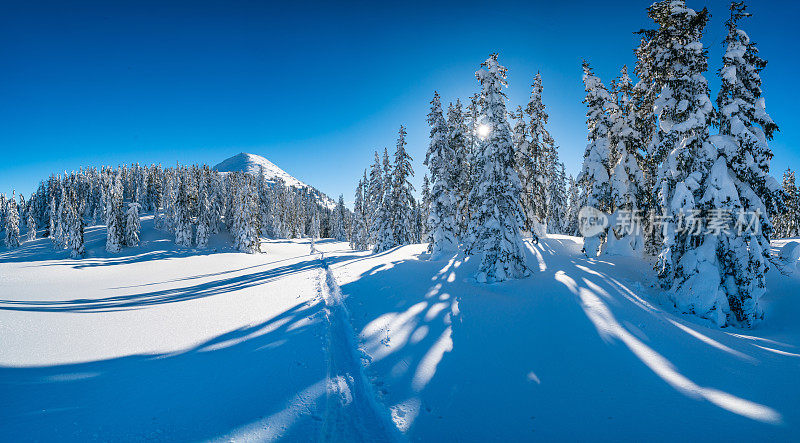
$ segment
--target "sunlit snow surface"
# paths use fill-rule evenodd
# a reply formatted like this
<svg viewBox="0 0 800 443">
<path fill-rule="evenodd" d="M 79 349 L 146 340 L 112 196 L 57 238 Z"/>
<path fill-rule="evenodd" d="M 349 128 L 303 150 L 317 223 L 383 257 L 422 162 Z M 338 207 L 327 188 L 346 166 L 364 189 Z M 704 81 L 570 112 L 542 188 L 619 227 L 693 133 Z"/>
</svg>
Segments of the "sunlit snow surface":
<svg viewBox="0 0 800 443">
<path fill-rule="evenodd" d="M 47 238 L 25 243 L 17 250 L 0 249 L 0 437 L 2 441 L 214 440 L 225 441 L 303 441 L 407 438 L 412 441 L 629 440 L 752 440 L 795 441 L 800 432 L 800 276 L 770 271 L 765 299 L 766 319 L 753 330 L 721 329 L 702 319 L 676 311 L 654 283 L 651 264 L 634 257 L 585 258 L 578 237 L 549 236 L 538 245 L 527 243 L 531 278 L 489 285 L 474 282 L 477 261 L 456 255 L 435 261 L 426 260 L 425 245 L 410 245 L 375 255 L 350 250 L 346 243 L 324 240 L 316 242 L 323 255 L 311 254 L 307 239 L 262 241 L 263 254 L 241 254 L 230 249 L 225 232 L 212 238 L 209 250 L 177 249 L 169 234 L 154 230 L 151 215 L 143 220 L 142 245 L 114 255 L 104 252 L 104 226 L 87 228 L 87 258 L 74 260 L 64 251 L 54 252 Z M 386 431 L 384 422 L 397 428 L 397 435 Z"/>
</svg>

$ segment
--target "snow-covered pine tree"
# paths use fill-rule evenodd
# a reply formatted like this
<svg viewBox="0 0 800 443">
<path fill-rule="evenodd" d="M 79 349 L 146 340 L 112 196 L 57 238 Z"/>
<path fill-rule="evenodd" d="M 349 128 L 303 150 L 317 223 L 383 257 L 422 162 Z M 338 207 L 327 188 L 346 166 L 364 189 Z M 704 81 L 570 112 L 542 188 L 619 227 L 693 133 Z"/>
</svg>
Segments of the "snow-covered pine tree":
<svg viewBox="0 0 800 443">
<path fill-rule="evenodd" d="M 413 230 L 414 222 L 413 211 L 415 204 L 415 200 L 412 194 L 414 188 L 410 181 L 414 174 L 411 163 L 412 159 L 405 149 L 406 143 L 405 139 L 406 133 L 405 127 L 401 125 L 399 131 L 392 173 L 392 191 L 391 198 L 394 235 L 395 240 L 399 245 L 410 244 L 413 240 Z"/>
<path fill-rule="evenodd" d="M 188 247 L 192 247 L 192 242 L 193 236 L 190 210 L 188 174 L 183 168 L 179 173 L 177 180 L 177 191 L 175 195 L 172 226 L 175 228 L 175 243 L 179 246 Z"/>
<path fill-rule="evenodd" d="M 17 205 L 18 217 L 21 225 L 23 223 L 26 217 L 27 208 L 27 204 L 23 194 L 19 194 L 18 199 Z M 22 240 L 20 234 L 20 240 Z"/>
<path fill-rule="evenodd" d="M 340 194 L 337 204 L 332 213 L 332 235 L 334 239 L 341 241 L 347 241 L 346 221 L 347 211 L 344 204 L 343 195 Z"/>
<path fill-rule="evenodd" d="M 464 114 L 464 125 L 467 130 L 466 135 L 466 142 L 463 147 L 464 151 L 456 151 L 456 157 L 460 160 L 457 164 L 458 172 L 457 186 L 458 190 L 456 220 L 458 227 L 457 235 L 459 239 L 466 249 L 470 249 L 475 241 L 474 235 L 476 231 L 473 221 L 474 203 L 471 199 L 474 195 L 473 190 L 477 176 L 476 158 L 480 141 L 478 131 L 480 124 L 480 117 L 483 113 L 479 94 L 477 93 L 472 96 Z"/>
<path fill-rule="evenodd" d="M 521 197 L 521 202 L 525 217 L 525 228 L 533 234 L 544 234 L 546 230 L 548 210 L 547 205 L 550 196 L 548 195 L 549 183 L 557 173 L 555 168 L 557 164 L 551 162 L 557 156 L 555 142 L 546 127 L 549 118 L 542 100 L 543 89 L 541 76 L 538 71 L 533 82 L 531 95 L 524 112 L 530 118 L 525 131 L 525 142 L 519 144 L 517 155 L 518 168 L 523 189 Z"/>
<path fill-rule="evenodd" d="M 5 228 L 5 221 L 7 204 L 7 200 L 4 194 L 0 192 L 0 232 L 4 232 Z"/>
<path fill-rule="evenodd" d="M 622 67 L 620 77 L 616 79 L 615 98 L 610 115 L 611 127 L 609 132 L 612 143 L 612 168 L 610 180 L 610 209 L 612 213 L 612 225 L 629 225 L 622 229 L 612 229 L 608 232 L 606 253 L 627 255 L 642 252 L 644 247 L 643 232 L 631 232 L 630 225 L 639 226 L 634 222 L 641 217 L 642 200 L 646 198 L 644 194 L 649 192 L 641 166 L 643 145 L 636 123 L 637 109 L 632 95 L 634 86 L 627 72 L 627 66 Z"/>
<path fill-rule="evenodd" d="M 212 232 L 212 225 L 214 217 L 213 210 L 210 199 L 207 186 L 202 186 L 200 189 L 199 208 L 197 226 L 195 234 L 195 243 L 198 248 L 203 249 L 207 247 L 210 236 Z"/>
<path fill-rule="evenodd" d="M 165 197 L 164 220 L 165 228 L 174 232 L 176 228 L 178 198 L 179 188 L 181 183 L 180 170 L 177 168 L 168 168 L 166 193 Z"/>
<path fill-rule="evenodd" d="M 430 228 L 428 224 L 428 216 L 429 218 L 431 200 L 430 183 L 427 174 L 424 174 L 421 190 L 421 214 L 420 214 L 422 223 L 421 236 L 420 242 L 429 243 L 431 242 L 430 235 Z"/>
<path fill-rule="evenodd" d="M 232 215 L 233 219 L 231 233 L 234 247 L 240 251 L 250 253 L 254 253 L 259 252 L 260 245 L 257 230 L 257 218 L 255 204 L 255 194 L 253 191 L 249 176 L 242 174 L 236 174 L 235 181 L 236 185 L 234 189 L 236 189 L 233 201 Z"/>
<path fill-rule="evenodd" d="M 458 248 L 458 242 L 456 238 L 455 205 L 455 177 L 454 164 L 455 154 L 448 140 L 448 128 L 443 115 L 439 95 L 436 91 L 431 102 L 431 110 L 427 117 L 430 128 L 430 142 L 424 163 L 429 169 L 433 183 L 430 195 L 430 203 L 427 222 L 430 232 L 430 242 L 428 246 L 428 251 L 432 260 L 437 260 L 448 254 L 455 252 Z"/>
<path fill-rule="evenodd" d="M 605 212 L 610 211 L 610 186 L 609 182 L 610 170 L 609 160 L 610 156 L 608 132 L 610 127 L 610 122 L 607 110 L 611 104 L 612 100 L 607 90 L 599 78 L 594 75 L 588 62 L 584 60 L 583 65 L 583 81 L 585 86 L 586 96 L 583 102 L 587 107 L 588 144 L 585 151 L 582 169 L 578 177 L 578 182 L 584 189 L 586 205 Z M 598 255 L 604 236 L 604 232 L 594 236 L 584 238 L 584 251 L 590 258 Z"/>
<path fill-rule="evenodd" d="M 730 211 L 731 215 L 739 213 L 754 215 L 761 226 L 742 232 L 721 232 L 714 240 L 719 269 L 719 291 L 724 292 L 730 312 L 724 320 L 720 312 L 714 313 L 719 324 L 733 324 L 751 327 L 763 314 L 759 301 L 766 290 L 765 278 L 769 267 L 770 245 L 773 229 L 769 216 L 779 212 L 782 197 L 778 183 L 768 172 L 772 153 L 767 144 L 777 126 L 765 111 L 761 88 L 760 72 L 766 65 L 766 61 L 760 58 L 755 45 L 744 31 L 738 28 L 738 21 L 749 15 L 743 2 L 733 2 L 730 7 L 731 15 L 727 23 L 728 32 L 720 75 L 722 83 L 718 98 L 720 135 L 709 138 L 718 150 L 718 156 L 712 168 L 701 204 L 713 217 L 720 208 Z M 726 303 L 719 302 L 718 310 L 725 311 Z"/>
<path fill-rule="evenodd" d="M 352 233 L 350 243 L 352 249 L 362 251 L 367 249 L 367 244 L 366 223 L 365 214 L 366 210 L 365 206 L 364 189 L 365 181 L 360 179 L 356 187 L 354 205 L 352 228 Z M 366 178 L 366 171 L 364 175 Z"/>
<path fill-rule="evenodd" d="M 582 200 L 581 189 L 574 177 L 570 175 L 568 181 L 568 207 L 565 216 L 564 233 L 571 236 L 580 235 L 579 231 L 578 218 L 580 209 L 585 205 Z"/>
<path fill-rule="evenodd" d="M 301 205 L 297 194 L 295 193 L 293 188 L 289 188 L 290 192 L 288 196 L 289 204 L 285 208 L 287 213 L 285 218 L 290 238 L 299 238 L 301 235 L 301 223 L 300 219 Z M 341 228 L 345 234 L 346 239 L 346 226 L 342 217 L 341 222 Z"/>
<path fill-rule="evenodd" d="M 720 91 L 717 99 L 720 134 L 731 136 L 739 143 L 739 151 L 729 160 L 738 180 L 747 184 L 758 197 L 763 205 L 751 203 L 766 211 L 766 215 L 771 216 L 776 214 L 782 204 L 781 186 L 770 174 L 770 164 L 773 154 L 768 145 L 778 127 L 765 110 L 765 101 L 762 95 L 760 72 L 767 66 L 767 61 L 759 57 L 757 48 L 746 32 L 738 28 L 738 21 L 751 15 L 747 12 L 744 2 L 732 2 L 730 6 L 731 17 L 727 22 L 728 34 L 725 40 L 725 53 L 723 57 L 723 66 L 719 72 L 722 82 Z M 768 217 L 765 217 L 764 233 L 769 239 L 772 229 Z"/>
<path fill-rule="evenodd" d="M 656 187 L 656 181 L 659 168 L 664 158 L 657 156 L 655 151 L 660 142 L 660 135 L 655 109 L 655 102 L 666 81 L 665 73 L 654 66 L 658 48 L 670 43 L 669 33 L 656 29 L 643 29 L 637 32 L 640 37 L 640 44 L 634 51 L 637 59 L 635 69 L 638 80 L 632 91 L 632 96 L 636 104 L 635 128 L 639 135 L 643 147 L 642 168 L 645 182 L 642 197 L 639 202 L 643 215 L 641 220 L 644 233 L 644 252 L 653 256 L 659 253 L 663 239 L 662 230 L 654 223 L 660 215 L 661 206 L 656 193 L 652 192 Z M 663 3 L 648 11 L 651 18 L 659 8 L 663 8 Z"/>
<path fill-rule="evenodd" d="M 57 219 L 57 206 L 54 194 L 53 196 L 51 196 L 47 211 L 48 215 L 48 226 L 47 235 L 53 243 L 55 248 L 56 243 L 55 234 Z"/>
<path fill-rule="evenodd" d="M 271 237 L 270 208 L 267 184 L 263 166 L 260 166 L 258 174 L 255 180 L 255 188 L 258 212 L 257 212 L 259 236 Z M 200 199 L 202 201 L 202 193 L 206 191 L 199 187 Z M 198 229 L 199 227 L 200 220 L 198 220 Z"/>
<path fill-rule="evenodd" d="M 428 210 L 423 208 L 422 202 L 418 200 L 414 202 L 414 207 L 412 211 L 413 223 L 413 229 L 411 243 L 422 243 L 426 230 L 425 226 L 426 222 L 423 218 L 423 214 L 428 212 Z"/>
<path fill-rule="evenodd" d="M 64 186 L 59 177 L 59 186 L 60 190 L 59 195 L 59 201 L 56 212 L 55 229 L 52 237 L 54 246 L 57 249 L 63 249 L 66 245 L 66 233 L 69 226 L 65 223 L 66 219 L 66 193 Z"/>
<path fill-rule="evenodd" d="M 128 247 L 139 246 L 141 225 L 140 218 L 140 211 L 141 205 L 140 203 L 132 202 L 128 206 L 125 217 L 125 243 Z"/>
<path fill-rule="evenodd" d="M 375 246 L 381 223 L 379 219 L 380 212 L 383 196 L 383 175 L 379 155 L 377 151 L 374 154 L 374 161 L 370 171 L 367 199 L 367 209 L 369 216 L 369 226 L 368 224 L 369 239 L 368 243 Z"/>
<path fill-rule="evenodd" d="M 84 236 L 85 224 L 73 191 L 64 197 L 67 202 L 65 206 L 66 210 L 65 217 L 66 233 L 66 246 L 70 251 L 71 258 L 79 258 L 84 256 L 85 252 L 85 240 Z"/>
<path fill-rule="evenodd" d="M 36 228 L 36 222 L 32 213 L 29 211 L 27 218 L 27 240 L 30 241 L 35 240 L 37 235 Z"/>
<path fill-rule="evenodd" d="M 471 174 L 469 163 L 469 158 L 471 150 L 469 146 L 469 130 L 466 123 L 464 112 L 460 99 L 457 99 L 455 103 L 448 106 L 447 121 L 447 142 L 453 155 L 452 163 L 453 203 L 453 213 L 456 245 L 463 229 L 467 226 L 462 224 L 461 219 L 464 215 L 460 207 L 466 208 L 466 204 L 461 201 L 468 199 L 469 195 L 468 183 L 466 183 L 466 177 L 462 178 L 462 175 Z M 420 205 L 423 209 L 422 220 L 426 226 L 430 204 L 424 204 Z M 423 232 L 422 241 L 427 242 L 427 232 Z"/>
<path fill-rule="evenodd" d="M 474 190 L 476 207 L 476 245 L 482 256 L 475 279 L 480 282 L 498 282 L 530 275 L 519 227 L 522 217 L 519 199 L 521 186 L 515 167 L 515 156 L 511 128 L 507 119 L 506 96 L 502 89 L 506 86 L 506 68 L 498 63 L 497 53 L 490 56 L 476 73 L 482 88 L 481 98 L 485 104 L 485 113 L 482 117 L 482 124 L 487 128 L 481 133 L 486 135 L 481 142 L 477 161 L 478 179 Z"/>
<path fill-rule="evenodd" d="M 12 191 L 12 197 L 7 202 L 5 212 L 5 220 L 4 224 L 5 228 L 5 243 L 8 248 L 16 248 L 20 246 L 19 225 L 19 215 L 15 198 L 15 193 Z"/>
<path fill-rule="evenodd" d="M 300 227 L 301 237 L 304 237 L 310 234 L 310 226 L 312 215 L 312 207 L 315 203 L 312 204 L 312 198 L 311 193 L 307 190 L 301 190 L 300 199 L 301 199 L 299 215 L 300 221 Z M 353 229 L 351 225 L 349 229 Z"/>
<path fill-rule="evenodd" d="M 699 217 L 708 221 L 709 225 L 722 223 L 726 227 L 728 219 L 739 210 L 740 199 L 727 167 L 723 152 L 731 149 L 719 139 L 715 144 L 709 143 L 709 128 L 715 115 L 704 73 L 707 69 L 707 54 L 700 40 L 709 16 L 706 9 L 698 12 L 686 7 L 684 0 L 658 2 L 649 8 L 650 15 L 659 25 L 658 33 L 666 36 L 656 48 L 653 68 L 667 79 L 655 103 L 660 131 L 657 144 L 651 155 L 664 159 L 659 171 L 657 186 L 662 213 L 666 218 L 663 243 L 656 267 L 663 287 L 668 288 L 675 304 L 680 310 L 712 319 L 721 325 L 727 324 L 731 307 L 728 301 L 728 292 L 737 286 L 732 284 L 733 272 L 724 277 L 723 272 L 735 271 L 720 259 L 722 254 L 732 254 L 739 259 L 741 253 L 739 241 L 726 234 L 708 230 L 698 235 L 691 229 L 681 229 L 691 223 L 689 217 Z"/>
<path fill-rule="evenodd" d="M 123 198 L 122 179 L 119 173 L 113 175 L 109 170 L 107 174 L 108 179 L 106 183 L 108 187 L 105 194 L 105 217 L 107 229 L 106 250 L 109 252 L 115 253 L 120 251 L 124 242 L 122 221 L 122 210 Z"/>
<path fill-rule="evenodd" d="M 783 174 L 782 188 L 784 205 L 783 210 L 777 217 L 778 222 L 776 238 L 788 238 L 795 237 L 800 235 L 800 192 L 796 184 L 795 173 L 789 167 Z"/>
<path fill-rule="evenodd" d="M 373 212 L 370 199 L 371 198 L 370 183 L 366 169 L 364 169 L 363 175 L 361 180 L 362 186 L 362 201 L 361 228 L 363 229 L 362 240 L 363 250 L 368 250 L 370 243 L 370 234 Z"/>
<path fill-rule="evenodd" d="M 316 239 L 320 237 L 320 226 L 319 211 L 317 205 L 314 205 L 312 211 L 311 220 L 310 241 L 310 245 L 311 253 L 313 254 L 317 252 L 315 243 Z"/>
<path fill-rule="evenodd" d="M 547 196 L 547 232 L 559 234 L 564 233 L 567 216 L 568 203 L 567 186 L 567 179 L 564 164 L 559 161 L 557 150 L 551 151 L 554 156 L 549 166 Z"/>
<path fill-rule="evenodd" d="M 287 190 L 282 180 L 278 180 L 273 186 L 273 207 L 272 211 L 274 215 L 272 219 L 273 223 L 273 227 L 272 229 L 276 238 L 288 238 L 287 227 L 285 222 L 287 202 Z"/>
<path fill-rule="evenodd" d="M 383 158 L 383 171 L 381 176 L 383 180 L 381 187 L 382 191 L 380 202 L 375 218 L 376 229 L 375 238 L 374 252 L 379 253 L 392 248 L 398 245 L 395 235 L 393 211 L 393 176 L 387 150 L 385 148 Z"/>
<path fill-rule="evenodd" d="M 210 208 L 210 234 L 219 234 L 219 226 L 222 221 L 226 210 L 225 206 L 226 200 L 224 195 L 228 192 L 225 181 L 222 178 L 221 174 L 214 172 L 211 177 L 209 192 Z"/>
<path fill-rule="evenodd" d="M 542 232 L 538 228 L 544 219 L 545 213 L 544 198 L 545 200 L 544 179 L 543 175 L 541 181 L 535 180 L 536 158 L 531 155 L 531 144 L 524 112 L 520 105 L 510 116 L 513 120 L 512 140 L 516 157 L 515 165 L 521 184 L 520 204 L 522 209 L 523 219 L 520 227 L 531 233 L 534 242 L 538 242 L 537 232 Z M 536 210 L 538 201 L 542 203 L 538 207 L 541 211 L 542 218 L 536 218 Z"/>
</svg>

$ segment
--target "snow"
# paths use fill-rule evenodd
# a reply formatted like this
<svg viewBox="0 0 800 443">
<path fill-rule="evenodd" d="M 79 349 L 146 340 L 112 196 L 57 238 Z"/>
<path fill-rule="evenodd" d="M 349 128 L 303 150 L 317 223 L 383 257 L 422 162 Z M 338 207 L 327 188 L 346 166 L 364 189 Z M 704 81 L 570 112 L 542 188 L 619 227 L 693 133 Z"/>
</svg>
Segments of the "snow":
<svg viewBox="0 0 800 443">
<path fill-rule="evenodd" d="M 458 255 L 427 261 L 425 244 L 398 247 L 379 254 L 352 251 L 344 241 L 318 240 L 312 255 L 309 240 L 262 240 L 262 254 L 235 253 L 225 233 L 211 235 L 207 250 L 176 247 L 169 234 L 153 229 L 153 215 L 142 216 L 141 245 L 114 254 L 104 251 L 105 226 L 91 226 L 86 229 L 86 259 L 70 259 L 68 250 L 54 252 L 49 238 L 27 241 L 17 250 L 0 249 L 0 393 L 0 433 L 6 441 L 50 440 L 71 441 L 143 440 L 287 441 L 424 440 L 466 441 L 547 439 L 616 440 L 620 434 L 632 439 L 794 440 L 800 431 L 800 385 L 796 384 L 800 356 L 800 276 L 769 272 L 764 321 L 754 329 L 716 328 L 711 321 L 679 313 L 658 287 L 651 262 L 639 257 L 585 257 L 579 237 L 552 235 L 524 244 L 533 277 L 496 284 L 478 284 L 474 278 L 479 260 Z"/>
<path fill-rule="evenodd" d="M 216 165 L 213 169 L 219 172 L 245 172 L 250 174 L 257 175 L 263 170 L 264 175 L 268 183 L 273 184 L 280 180 L 287 186 L 303 189 L 315 190 L 313 187 L 297 179 L 267 159 L 258 155 L 242 152 L 227 159 Z M 323 194 L 319 193 L 319 197 L 320 203 L 331 209 L 335 208 L 336 203 L 333 199 Z"/>
<path fill-rule="evenodd" d="M 799 258 L 800 260 L 800 242 L 796 241 L 791 241 L 783 240 L 780 242 L 786 242 L 779 248 L 779 258 L 781 266 L 781 270 L 788 273 L 793 273 L 797 271 Z"/>
<path fill-rule="evenodd" d="M 331 268 L 349 308 L 353 325 L 370 362 L 367 371 L 395 422 L 412 441 L 516 441 L 527 439 L 615 440 L 622 434 L 631 439 L 689 440 L 746 438 L 793 440 L 800 425 L 800 387 L 795 383 L 800 355 L 800 330 L 793 320 L 800 311 L 800 302 L 789 294 L 800 289 L 800 280 L 770 273 L 766 321 L 754 330 L 720 329 L 705 320 L 679 314 L 656 286 L 651 264 L 634 257 L 614 257 L 614 262 L 583 257 L 580 238 L 552 235 L 535 245 L 527 242 L 529 263 L 537 263 L 533 277 L 494 285 L 477 284 L 472 277 L 478 262 L 459 256 L 437 262 L 424 260 L 424 245 L 405 246 L 377 255 L 330 252 Z"/>
<path fill-rule="evenodd" d="M 309 186 L 295 178 L 262 156 L 246 153 L 241 153 L 229 158 L 214 166 L 214 169 L 220 172 L 244 172 L 256 175 L 263 169 L 266 179 L 273 183 L 279 179 L 283 181 L 286 186 L 291 186 L 299 188 L 307 188 Z"/>
<path fill-rule="evenodd" d="M 143 217 L 141 247 L 123 249 L 122 254 L 108 254 L 103 251 L 105 230 L 101 225 L 87 228 L 87 259 L 69 260 L 67 251 L 53 252 L 48 238 L 25 243 L 20 250 L 0 253 L 0 281 L 3 288 L 0 304 L 0 392 L 4 393 L 0 408 L 1 433 L 6 441 L 49 440 L 206 440 L 211 439 L 268 440 L 282 437 L 299 440 L 312 439 L 320 432 L 326 397 L 323 337 L 326 331 L 323 304 L 316 285 L 321 273 L 317 256 L 308 256 L 308 245 L 287 241 L 265 241 L 265 255 L 236 254 L 222 235 L 211 237 L 209 249 L 202 252 L 175 247 L 170 235 L 154 230 L 152 216 Z"/>
</svg>

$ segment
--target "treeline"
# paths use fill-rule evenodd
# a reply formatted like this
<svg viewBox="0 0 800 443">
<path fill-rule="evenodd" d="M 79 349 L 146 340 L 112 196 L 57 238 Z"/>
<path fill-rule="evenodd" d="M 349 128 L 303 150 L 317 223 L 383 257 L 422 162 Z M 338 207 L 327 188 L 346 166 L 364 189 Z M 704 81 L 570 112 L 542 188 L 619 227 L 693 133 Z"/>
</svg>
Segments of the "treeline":
<svg viewBox="0 0 800 443">
<path fill-rule="evenodd" d="M 767 63 L 739 22 L 750 16 L 743 2 L 731 3 L 722 63 L 717 72 L 722 85 L 714 103 L 706 79 L 708 55 L 701 40 L 710 16 L 708 10 L 694 11 L 681 0 L 657 1 L 646 10 L 655 27 L 638 31 L 634 82 L 625 66 L 608 88 L 585 61 L 583 67 L 588 141 L 580 174 L 574 180 L 563 172 L 556 145 L 546 129 L 547 118 L 541 98 L 541 77 L 535 76 L 529 105 L 510 113 L 506 108 L 506 71 L 494 53 L 476 74 L 482 87 L 463 110 L 459 100 L 450 105 L 445 119 L 439 95 L 434 94 L 429 115 L 430 142 L 425 161 L 430 173 L 423 182 L 421 203 L 406 197 L 410 188 L 402 132 L 394 163 L 376 158 L 368 177 L 366 171 L 357 186 L 354 224 L 357 228 L 354 246 L 378 252 L 419 239 L 427 240 L 432 258 L 460 249 L 481 257 L 478 281 L 499 281 L 528 275 L 520 233 L 527 230 L 534 238 L 545 232 L 576 234 L 579 227 L 579 211 L 589 207 L 608 217 L 610 227 L 586 234 L 583 248 L 590 258 L 603 254 L 647 254 L 655 256 L 659 280 L 680 310 L 714 320 L 720 325 L 752 326 L 763 314 L 761 304 L 773 235 L 797 235 L 799 198 L 792 171 L 786 172 L 783 189 L 770 174 L 771 151 L 768 145 L 778 127 L 766 112 L 760 75 Z M 634 229 L 620 226 L 622 220 L 633 221 Z"/>
<path fill-rule="evenodd" d="M 506 69 L 493 53 L 476 73 L 481 89 L 463 103 L 458 99 L 444 110 L 438 93 L 434 93 L 429 113 L 430 139 L 424 163 L 428 168 L 418 201 L 414 196 L 412 160 L 406 150 L 405 129 L 401 125 L 393 155 L 375 152 L 372 166 L 358 179 L 353 214 L 344 208 L 342 196 L 334 210 L 319 204 L 310 191 L 267 182 L 263 177 L 238 173 L 220 174 L 206 167 L 132 167 L 93 169 L 49 178 L 29 200 L 0 197 L 5 241 L 11 247 L 19 246 L 21 226 L 34 239 L 39 225 L 58 248 L 69 248 L 76 257 L 84 254 L 83 231 L 86 221 L 106 223 L 108 251 L 138 243 L 139 211 L 154 211 L 157 227 L 174 232 L 177 245 L 206 247 L 209 235 L 225 225 L 239 251 L 256 252 L 259 237 L 325 236 L 350 241 L 353 249 L 382 252 L 399 245 L 427 242 L 432 259 L 460 249 L 480 258 L 478 281 L 500 281 L 529 275 L 521 235 L 528 232 L 535 240 L 544 233 L 579 234 L 581 209 L 590 207 L 609 218 L 610 226 L 584 235 L 584 252 L 590 257 L 606 254 L 648 254 L 655 257 L 657 275 L 678 309 L 727 325 L 751 326 L 764 315 L 759 301 L 765 292 L 772 237 L 800 235 L 800 197 L 792 170 L 785 172 L 782 187 L 770 174 L 771 150 L 768 144 L 778 127 L 766 111 L 760 74 L 767 64 L 740 23 L 750 15 L 741 1 L 731 3 L 722 61 L 717 73 L 722 85 L 714 102 L 707 82 L 708 54 L 701 41 L 710 16 L 708 10 L 694 11 L 682 0 L 664 0 L 646 8 L 654 27 L 638 31 L 634 81 L 625 65 L 608 88 L 585 61 L 583 67 L 588 142 L 578 178 L 567 177 L 554 140 L 546 128 L 548 117 L 542 99 L 542 78 L 534 75 L 530 100 L 525 107 L 507 110 Z"/>
<path fill-rule="evenodd" d="M 430 242 L 430 250 L 434 256 L 457 249 L 461 243 L 473 244 L 477 239 L 475 221 L 482 204 L 476 187 L 480 182 L 481 167 L 488 161 L 505 162 L 512 166 L 518 177 L 520 227 L 536 236 L 546 232 L 577 234 L 577 208 L 570 207 L 570 193 L 574 204 L 578 203 L 576 180 L 566 175 L 564 165 L 559 159 L 557 144 L 546 128 L 548 117 L 542 99 L 542 79 L 538 73 L 534 76 L 530 101 L 524 109 L 519 105 L 515 113 L 503 116 L 493 123 L 486 112 L 487 104 L 505 100 L 501 87 L 505 81 L 505 71 L 494 54 L 485 64 L 487 95 L 477 93 L 470 97 L 466 109 L 459 98 L 448 104 L 446 117 L 438 93 L 434 93 L 428 118 L 430 126 L 430 143 L 424 163 L 430 172 L 423 177 L 420 201 L 414 199 L 409 179 L 414 173 L 405 146 L 405 129 L 401 126 L 393 161 L 385 148 L 382 157 L 375 151 L 372 167 L 364 172 L 356 187 L 353 224 L 353 245 L 355 249 L 381 252 L 395 246 L 423 241 Z M 485 158 L 484 144 L 498 134 L 503 124 L 508 127 L 508 142 L 512 148 L 508 158 Z"/>
<path fill-rule="evenodd" d="M 731 3 L 722 61 L 717 73 L 722 83 L 714 103 L 707 82 L 708 54 L 701 40 L 711 13 L 688 8 L 683 0 L 654 2 L 647 10 L 656 27 L 639 31 L 640 45 L 635 49 L 637 82 L 633 85 L 624 75 L 608 90 L 584 62 L 589 140 L 579 181 L 587 205 L 611 215 L 611 220 L 632 214 L 641 229 L 620 229 L 615 226 L 585 238 L 584 248 L 590 257 L 609 251 L 647 253 L 657 256 L 656 268 L 662 287 L 667 290 L 679 310 L 708 318 L 720 325 L 751 326 L 764 315 L 759 301 L 766 290 L 765 279 L 769 268 L 770 240 L 776 231 L 772 221 L 787 213 L 783 191 L 770 172 L 771 151 L 768 145 L 778 127 L 766 112 L 760 75 L 767 62 L 760 57 L 755 43 L 739 26 L 741 21 L 750 16 L 743 1 Z"/>
<path fill-rule="evenodd" d="M 396 246 L 427 241 L 432 260 L 457 250 L 461 245 L 467 253 L 482 256 L 478 280 L 489 282 L 528 275 L 520 230 L 530 231 L 535 236 L 546 231 L 566 232 L 570 229 L 567 178 L 554 141 L 545 128 L 548 118 L 541 100 L 541 76 L 535 75 L 530 102 L 525 110 L 518 107 L 513 131 L 510 122 L 513 118 L 506 109 L 506 68 L 499 64 L 497 54 L 492 54 L 476 74 L 482 91 L 469 98 L 466 110 L 459 100 L 449 104 L 446 118 L 438 93 L 434 93 L 428 118 L 430 126 L 430 142 L 424 163 L 431 174 L 424 176 L 420 202 L 414 199 L 409 179 L 413 174 L 410 157 L 405 150 L 405 129 L 401 126 L 392 162 L 386 149 L 381 157 L 376 151 L 370 172 L 365 171 L 357 184 L 352 226 L 354 248 L 379 253 Z"/>
<path fill-rule="evenodd" d="M 23 239 L 34 240 L 39 232 L 51 240 L 56 249 L 69 249 L 73 258 L 85 255 L 84 229 L 87 225 L 106 224 L 106 251 L 118 252 L 124 247 L 138 246 L 141 226 L 140 214 L 147 212 L 154 214 L 155 227 L 173 233 L 177 246 L 207 248 L 210 235 L 219 233 L 221 227 L 229 231 L 233 247 L 244 252 L 258 252 L 259 237 L 294 238 L 312 235 L 346 239 L 351 216 L 341 196 L 337 205 L 331 208 L 321 203 L 318 193 L 311 189 L 286 186 L 280 181 L 268 181 L 262 171 L 257 175 L 236 172 L 220 173 L 206 166 L 179 166 L 164 169 L 160 165 L 90 168 L 61 175 L 50 175 L 27 200 L 21 195 L 0 196 L 0 218 L 7 247 L 18 247 Z"/>
<path fill-rule="evenodd" d="M 783 173 L 782 187 L 784 208 L 773 219 L 775 238 L 787 238 L 800 236 L 800 191 L 797 186 L 794 171 L 789 168 Z"/>
</svg>

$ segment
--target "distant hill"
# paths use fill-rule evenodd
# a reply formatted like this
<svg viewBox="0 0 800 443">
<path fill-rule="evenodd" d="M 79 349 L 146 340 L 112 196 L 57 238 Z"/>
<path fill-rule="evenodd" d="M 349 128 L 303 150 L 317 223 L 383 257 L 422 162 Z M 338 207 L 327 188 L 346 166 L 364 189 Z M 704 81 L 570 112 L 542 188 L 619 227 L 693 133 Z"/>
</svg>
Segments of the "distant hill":
<svg viewBox="0 0 800 443">
<path fill-rule="evenodd" d="M 250 174 L 257 175 L 263 170 L 264 175 L 268 183 L 276 183 L 278 180 L 282 180 L 286 186 L 302 189 L 308 189 L 316 196 L 320 204 L 329 208 L 333 208 L 336 204 L 334 200 L 325 194 L 313 187 L 297 179 L 267 159 L 258 155 L 247 153 L 240 153 L 217 164 L 214 169 L 221 173 L 232 172 L 245 172 Z"/>
</svg>

